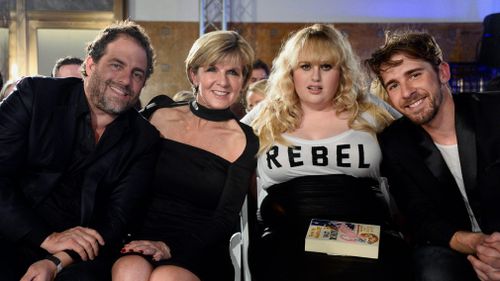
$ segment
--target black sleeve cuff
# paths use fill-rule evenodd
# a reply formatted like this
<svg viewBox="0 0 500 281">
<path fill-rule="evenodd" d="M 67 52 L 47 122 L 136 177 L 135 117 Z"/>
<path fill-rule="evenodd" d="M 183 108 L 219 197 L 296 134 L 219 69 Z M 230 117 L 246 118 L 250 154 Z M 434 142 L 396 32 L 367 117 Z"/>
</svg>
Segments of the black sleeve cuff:
<svg viewBox="0 0 500 281">
<path fill-rule="evenodd" d="M 33 230 L 31 231 L 22 238 L 22 242 L 29 245 L 33 247 L 39 248 L 44 240 L 52 233 L 49 230 L 45 229 L 36 229 L 38 230 Z"/>
<path fill-rule="evenodd" d="M 66 249 L 68 250 L 64 250 L 65 253 L 69 255 L 72 259 L 74 263 L 82 261 L 80 255 L 76 252 L 72 250 L 70 250 Z"/>
</svg>

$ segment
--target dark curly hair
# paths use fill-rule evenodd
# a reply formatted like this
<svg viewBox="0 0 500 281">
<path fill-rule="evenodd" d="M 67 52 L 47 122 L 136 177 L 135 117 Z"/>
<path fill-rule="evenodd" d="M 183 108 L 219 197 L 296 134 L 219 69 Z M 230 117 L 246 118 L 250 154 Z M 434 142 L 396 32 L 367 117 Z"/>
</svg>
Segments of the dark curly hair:
<svg viewBox="0 0 500 281">
<path fill-rule="evenodd" d="M 384 44 L 372 54 L 370 58 L 365 61 L 365 64 L 377 77 L 381 81 L 381 73 L 384 69 L 384 68 L 396 66 L 402 63 L 400 60 L 396 61 L 391 60 L 391 57 L 395 54 L 402 53 L 411 58 L 423 60 L 431 64 L 436 71 L 443 60 L 443 55 L 439 46 L 435 40 L 430 34 L 423 32 L 406 30 L 408 31 L 397 31 L 393 33 L 386 32 L 386 39 Z"/>
<path fill-rule="evenodd" d="M 150 77 L 154 70 L 154 66 L 155 54 L 148 35 L 142 27 L 134 22 L 129 20 L 120 21 L 109 26 L 99 33 L 99 35 L 91 42 L 87 45 L 87 55 L 91 57 L 96 62 L 98 62 L 105 52 L 107 45 L 117 39 L 120 35 L 125 34 L 135 39 L 143 48 L 146 51 L 147 59 L 146 80 Z M 83 70 L 82 71 L 83 76 L 86 78 L 87 74 L 85 70 L 86 65 L 85 61 L 82 66 Z"/>
</svg>

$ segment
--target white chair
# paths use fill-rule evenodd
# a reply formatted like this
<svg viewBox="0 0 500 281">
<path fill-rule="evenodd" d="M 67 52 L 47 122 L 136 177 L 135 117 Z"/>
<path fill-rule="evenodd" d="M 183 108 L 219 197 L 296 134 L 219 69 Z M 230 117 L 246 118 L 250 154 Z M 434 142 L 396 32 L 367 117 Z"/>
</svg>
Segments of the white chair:
<svg viewBox="0 0 500 281">
<path fill-rule="evenodd" d="M 235 276 L 234 280 L 237 281 L 241 281 L 242 271 L 242 233 L 240 232 L 235 232 L 230 239 L 229 247 L 231 259 L 234 268 Z"/>
<path fill-rule="evenodd" d="M 232 263 L 234 268 L 235 274 L 235 281 L 251 281 L 251 276 L 248 263 L 249 230 L 248 227 L 248 215 L 247 198 L 245 198 L 240 215 L 240 232 L 234 233 L 230 239 L 229 248 Z"/>
</svg>

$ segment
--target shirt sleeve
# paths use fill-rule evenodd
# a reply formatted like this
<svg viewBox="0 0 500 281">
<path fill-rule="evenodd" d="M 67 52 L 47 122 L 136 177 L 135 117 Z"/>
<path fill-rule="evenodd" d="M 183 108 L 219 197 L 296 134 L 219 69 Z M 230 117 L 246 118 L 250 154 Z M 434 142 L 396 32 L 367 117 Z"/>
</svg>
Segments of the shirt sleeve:
<svg viewBox="0 0 500 281">
<path fill-rule="evenodd" d="M 22 174 L 27 168 L 27 160 L 29 156 L 29 133 L 31 126 L 34 97 L 34 91 L 29 79 L 23 79 L 17 86 L 13 93 L 0 104 L 0 218 L 0 235 L 9 241 L 16 242 L 21 241 L 38 247 L 41 243 L 51 232 L 43 220 L 38 217 L 35 211 L 31 208 L 31 202 L 25 195 L 21 187 Z"/>
</svg>

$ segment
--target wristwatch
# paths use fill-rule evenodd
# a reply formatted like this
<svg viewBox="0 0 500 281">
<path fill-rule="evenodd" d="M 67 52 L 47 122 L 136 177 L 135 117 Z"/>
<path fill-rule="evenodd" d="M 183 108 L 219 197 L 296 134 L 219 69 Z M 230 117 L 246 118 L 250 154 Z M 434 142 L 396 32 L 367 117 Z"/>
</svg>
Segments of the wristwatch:
<svg viewBox="0 0 500 281">
<path fill-rule="evenodd" d="M 48 260 L 49 260 L 55 264 L 56 266 L 56 273 L 59 273 L 63 268 L 63 266 L 61 260 L 55 256 L 51 255 L 49 255 L 44 258 Z"/>
</svg>

